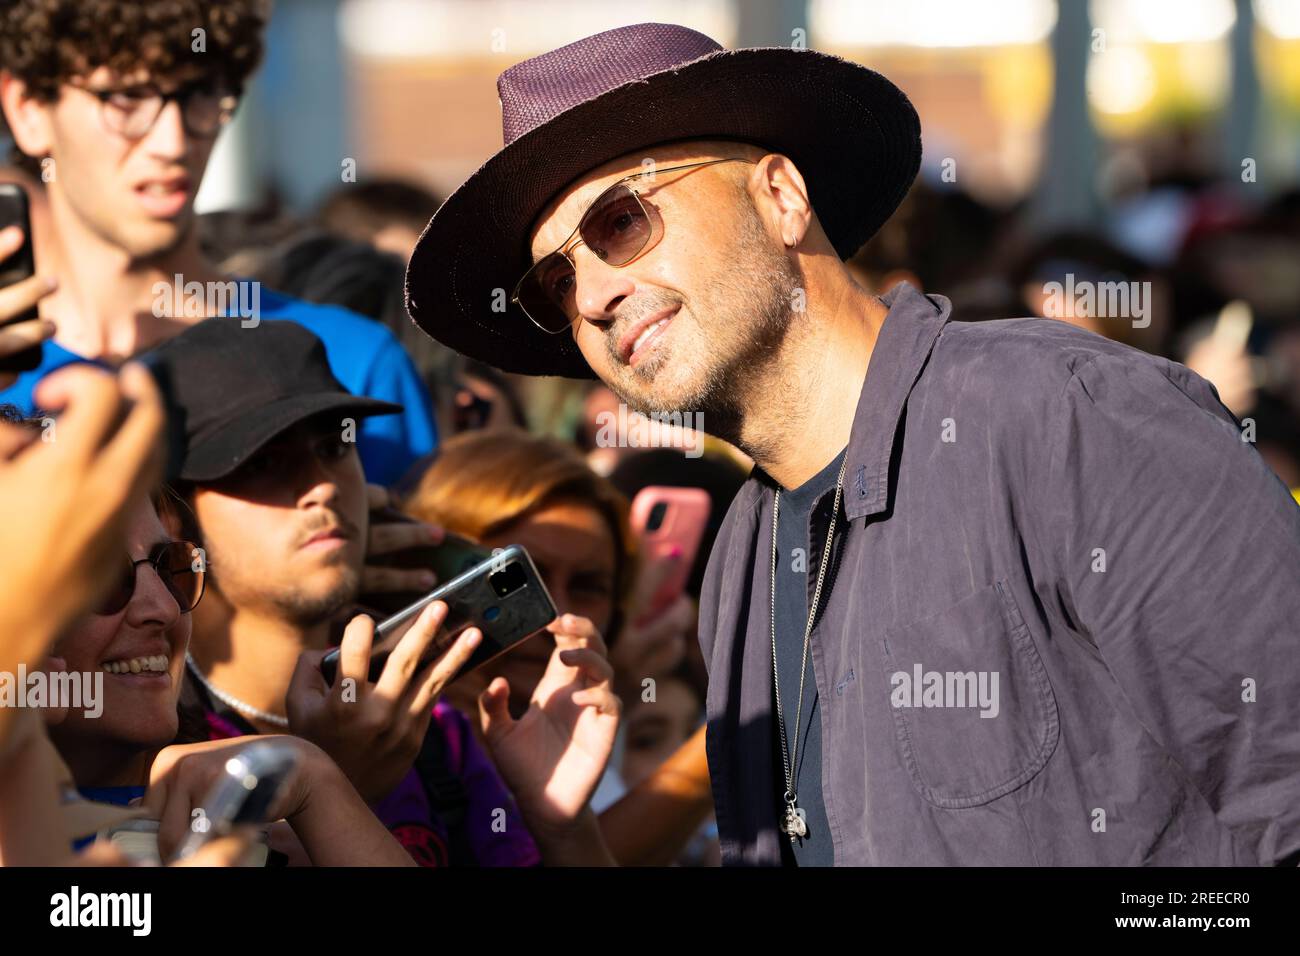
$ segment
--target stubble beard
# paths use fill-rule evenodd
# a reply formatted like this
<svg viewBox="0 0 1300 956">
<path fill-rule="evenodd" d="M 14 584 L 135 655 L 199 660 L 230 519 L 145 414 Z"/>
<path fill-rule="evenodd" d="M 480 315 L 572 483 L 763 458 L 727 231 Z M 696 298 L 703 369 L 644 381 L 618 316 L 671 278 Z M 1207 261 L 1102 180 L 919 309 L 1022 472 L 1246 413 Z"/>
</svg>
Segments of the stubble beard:
<svg viewBox="0 0 1300 956">
<path fill-rule="evenodd" d="M 360 589 L 360 570 L 350 565 L 346 566 L 337 583 L 324 593 L 311 593 L 302 589 L 300 582 L 292 581 L 282 588 L 265 581 L 248 581 L 237 577 L 223 582 L 218 569 L 230 565 L 220 554 L 210 551 L 208 571 L 211 585 L 217 589 L 225 600 L 235 608 L 259 607 L 270 610 L 274 617 L 304 631 L 333 619 L 337 614 L 356 600 Z"/>
<path fill-rule="evenodd" d="M 692 310 L 687 320 L 698 326 L 694 343 L 681 343 L 631 368 L 631 375 L 643 388 L 636 394 L 612 384 L 610 389 L 633 410 L 650 417 L 698 412 L 702 428 L 713 435 L 739 445 L 747 407 L 764 397 L 756 394 L 773 363 L 778 360 L 793 321 L 796 290 L 802 286 L 802 276 L 794 264 L 771 243 L 753 207 L 746 202 L 747 216 L 731 258 L 733 268 L 719 272 L 703 291 L 704 312 Z M 666 365 L 692 362 L 697 368 L 685 377 L 690 381 L 682 394 L 670 402 L 653 393 L 655 381 Z M 727 331 L 727 336 L 707 333 Z M 702 327 L 707 321 L 713 329 Z"/>
<path fill-rule="evenodd" d="M 285 619 L 304 629 L 315 627 L 332 619 L 341 611 L 356 600 L 359 587 L 359 574 L 349 568 L 337 586 L 325 594 L 313 595 L 292 591 L 275 597 L 275 602 Z"/>
</svg>

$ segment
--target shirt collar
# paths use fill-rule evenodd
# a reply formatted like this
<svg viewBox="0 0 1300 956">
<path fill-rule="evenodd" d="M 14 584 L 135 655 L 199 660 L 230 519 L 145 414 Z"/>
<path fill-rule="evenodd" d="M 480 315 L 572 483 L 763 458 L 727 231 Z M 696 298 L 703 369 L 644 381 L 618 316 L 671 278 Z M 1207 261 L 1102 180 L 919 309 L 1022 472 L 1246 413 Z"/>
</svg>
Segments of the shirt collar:
<svg viewBox="0 0 1300 956">
<path fill-rule="evenodd" d="M 887 507 L 889 464 L 897 428 L 908 397 L 943 327 L 951 318 L 951 301 L 940 294 L 923 294 L 907 282 L 900 282 L 880 299 L 889 310 L 874 345 L 856 409 L 848 447 L 843 498 L 845 512 L 850 520 L 885 511 Z M 752 501 L 761 500 L 775 493 L 777 483 L 756 464 L 751 474 Z"/>
<path fill-rule="evenodd" d="M 874 346 L 854 417 L 848 449 L 844 496 L 845 513 L 850 520 L 884 511 L 887 507 L 889 464 L 898 425 L 907 399 L 941 331 L 951 317 L 951 303 L 946 297 L 936 294 L 926 295 L 904 281 L 880 299 L 889 310 Z"/>
</svg>

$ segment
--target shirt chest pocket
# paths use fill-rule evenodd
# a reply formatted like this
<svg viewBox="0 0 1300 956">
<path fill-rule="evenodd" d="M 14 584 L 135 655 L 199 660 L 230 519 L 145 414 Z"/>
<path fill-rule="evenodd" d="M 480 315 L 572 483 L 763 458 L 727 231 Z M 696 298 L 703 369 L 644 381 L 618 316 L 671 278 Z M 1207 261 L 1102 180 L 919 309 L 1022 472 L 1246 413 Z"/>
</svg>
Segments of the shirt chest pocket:
<svg viewBox="0 0 1300 956">
<path fill-rule="evenodd" d="M 1059 720 L 1055 699 L 1039 654 L 1013 597 L 1003 581 L 982 588 L 935 615 L 887 630 L 874 644 L 882 670 L 900 758 L 919 794 L 930 803 L 944 809 L 967 808 L 987 803 L 1024 785 L 1044 767 L 1059 739 Z"/>
</svg>

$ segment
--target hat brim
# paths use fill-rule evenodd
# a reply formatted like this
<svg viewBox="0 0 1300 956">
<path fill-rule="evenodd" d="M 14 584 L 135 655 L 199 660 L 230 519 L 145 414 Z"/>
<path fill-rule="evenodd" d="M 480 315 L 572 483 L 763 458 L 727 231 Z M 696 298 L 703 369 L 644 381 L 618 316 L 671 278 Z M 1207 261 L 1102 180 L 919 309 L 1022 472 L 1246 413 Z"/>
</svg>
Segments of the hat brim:
<svg viewBox="0 0 1300 956">
<path fill-rule="evenodd" d="M 507 298 L 531 262 L 528 235 L 538 214 L 564 187 L 611 159 L 642 148 L 682 139 L 737 139 L 788 155 L 802 171 L 818 219 L 841 259 L 849 258 L 879 229 L 901 202 L 919 170 L 921 155 L 920 122 L 908 98 L 881 74 L 841 58 L 811 50 L 754 48 L 718 51 L 668 71 L 618 87 L 563 112 L 521 136 L 493 156 L 444 202 L 430 221 L 413 252 L 406 275 L 407 308 L 414 322 L 443 345 L 508 372 L 586 379 L 596 378 L 570 335 L 543 333 Z"/>
<path fill-rule="evenodd" d="M 227 477 L 276 437 L 301 422 L 324 413 L 334 412 L 358 418 L 403 412 L 401 405 L 343 393 L 330 392 L 293 396 L 248 410 L 191 444 L 185 455 L 178 477 L 184 481 L 198 483 L 212 482 Z"/>
</svg>

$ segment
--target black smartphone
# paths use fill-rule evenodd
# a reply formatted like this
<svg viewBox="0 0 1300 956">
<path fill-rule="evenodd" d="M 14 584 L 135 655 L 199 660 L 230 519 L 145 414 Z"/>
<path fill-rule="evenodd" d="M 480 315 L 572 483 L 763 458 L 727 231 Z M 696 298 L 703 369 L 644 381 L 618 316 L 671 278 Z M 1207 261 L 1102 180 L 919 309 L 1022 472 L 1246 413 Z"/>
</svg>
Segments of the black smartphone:
<svg viewBox="0 0 1300 956">
<path fill-rule="evenodd" d="M 270 822 L 269 811 L 290 781 L 299 763 L 298 751 L 284 741 L 268 740 L 251 743 L 229 759 L 224 766 L 224 772 L 210 789 L 192 816 L 191 830 L 177 851 L 175 859 L 185 859 L 211 840 L 229 833 L 233 827 L 242 824 L 260 824 Z"/>
<path fill-rule="evenodd" d="M 23 244 L 18 250 L 0 262 L 0 289 L 29 278 L 35 274 L 28 196 L 24 188 L 12 183 L 0 183 L 0 230 L 16 224 L 23 232 Z M 42 346 L 38 344 L 8 356 L 0 356 L 0 372 L 24 372 L 38 367 L 42 357 Z M 38 318 L 38 309 L 33 307 L 1 324 L 5 325 L 32 320 Z"/>
<path fill-rule="evenodd" d="M 490 551 L 463 537 L 446 531 L 443 541 L 436 545 L 423 545 L 368 559 L 368 563 L 380 566 L 407 569 L 427 569 L 434 573 L 439 584 L 445 583 L 471 569 L 490 557 Z M 358 598 L 358 604 L 367 610 L 374 610 L 386 615 L 392 615 L 411 605 L 426 594 L 422 591 L 405 591 L 395 592 L 365 591 Z M 370 523 L 413 523 L 417 520 L 391 507 L 371 512 Z"/>
<path fill-rule="evenodd" d="M 409 626 L 429 603 L 440 600 L 448 604 L 448 613 L 437 637 L 420 663 L 421 668 L 442 654 L 462 631 L 474 625 L 483 633 L 483 640 L 451 681 L 478 667 L 542 630 L 558 616 L 554 603 L 526 550 L 518 545 L 511 545 L 492 554 L 487 558 L 377 625 L 370 661 L 369 681 L 378 680 L 389 655 Z M 322 658 L 321 671 L 326 681 L 332 685 L 337 674 L 339 650 L 335 647 Z"/>
</svg>

